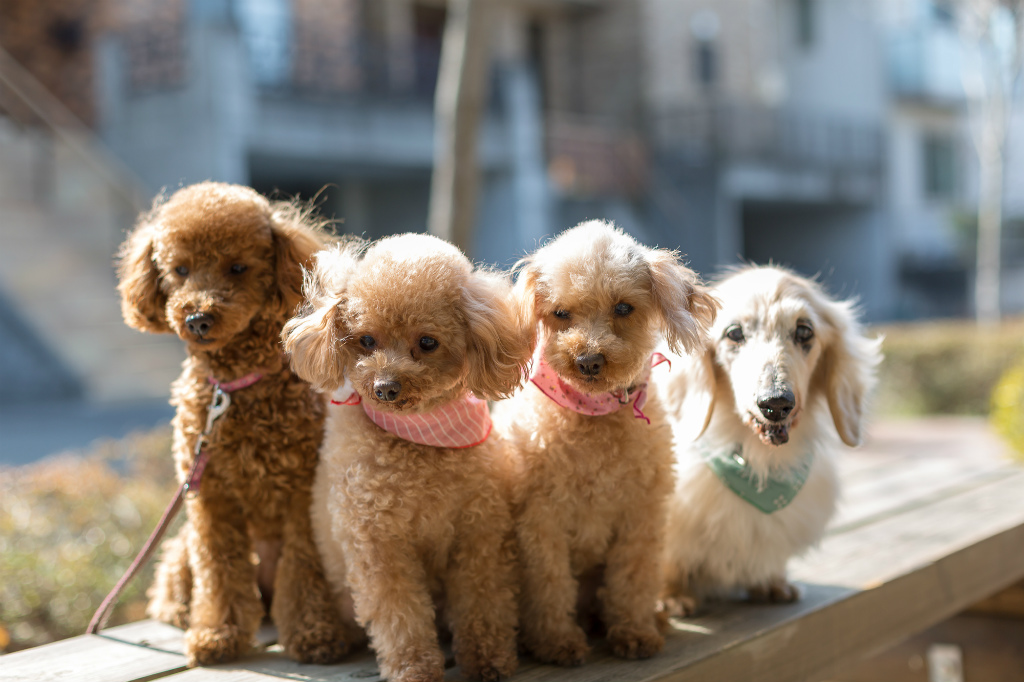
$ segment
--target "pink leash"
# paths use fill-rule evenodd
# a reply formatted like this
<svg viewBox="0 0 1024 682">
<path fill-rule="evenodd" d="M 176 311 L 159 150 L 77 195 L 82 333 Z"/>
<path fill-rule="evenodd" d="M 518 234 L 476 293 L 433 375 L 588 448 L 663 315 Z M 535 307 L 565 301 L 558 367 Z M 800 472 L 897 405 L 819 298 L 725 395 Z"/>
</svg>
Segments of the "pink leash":
<svg viewBox="0 0 1024 682">
<path fill-rule="evenodd" d="M 209 452 L 204 446 L 215 421 L 226 412 L 231 402 L 229 393 L 254 385 L 264 376 L 259 373 L 252 373 L 234 381 L 221 383 L 211 377 L 207 380 L 215 387 L 213 399 L 209 408 L 206 427 L 197 441 L 193 463 L 185 482 L 181 485 L 160 519 L 157 525 L 127 570 L 103 601 L 93 616 L 87 628 L 87 634 L 97 634 L 104 626 L 121 593 L 142 567 L 148 562 L 171 522 L 178 513 L 186 496 L 193 496 L 199 493 L 201 482 L 209 457 Z"/>
</svg>

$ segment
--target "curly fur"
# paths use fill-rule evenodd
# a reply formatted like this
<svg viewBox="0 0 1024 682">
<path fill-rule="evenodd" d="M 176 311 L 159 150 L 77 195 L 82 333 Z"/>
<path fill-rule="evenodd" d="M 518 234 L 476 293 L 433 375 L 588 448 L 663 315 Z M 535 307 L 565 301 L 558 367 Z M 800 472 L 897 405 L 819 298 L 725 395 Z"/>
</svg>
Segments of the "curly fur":
<svg viewBox="0 0 1024 682">
<path fill-rule="evenodd" d="M 121 247 L 118 272 L 123 314 L 128 325 L 149 333 L 174 332 L 185 342 L 188 352 L 181 376 L 172 384 L 172 403 L 175 407 L 173 450 L 179 480 L 184 480 L 191 466 L 196 441 L 204 428 L 213 390 L 207 379 L 230 381 L 257 371 L 265 375 L 257 384 L 231 394 L 232 406 L 215 424 L 207 447 L 210 454 L 200 493 L 186 501 L 187 521 L 179 535 L 166 543 L 147 611 L 151 616 L 186 628 L 185 645 L 189 665 L 231 661 L 249 650 L 264 613 L 259 580 L 286 653 L 298 661 L 324 663 L 339 659 L 345 652 L 345 632 L 331 597 L 313 540 L 309 514 L 310 492 L 322 434 L 324 401 L 285 364 L 278 341 L 283 323 L 301 301 L 302 266 L 329 240 L 325 232 L 299 208 L 271 203 L 249 188 L 208 182 L 181 189 L 168 199 L 159 196 Z M 212 325 L 205 336 L 190 332 L 186 318 L 198 312 L 212 315 Z M 244 272 L 231 272 L 234 265 L 245 266 Z M 262 562 L 252 560 L 256 549 Z"/>
<path fill-rule="evenodd" d="M 853 301 L 832 301 L 817 284 L 779 267 L 749 267 L 734 272 L 712 289 L 724 305 L 703 352 L 673 359 L 677 370 L 663 380 L 661 388 L 677 434 L 676 489 L 670 505 L 667 539 L 667 585 L 665 606 L 675 614 L 693 613 L 702 597 L 746 590 L 751 598 L 785 602 L 798 598 L 798 591 L 786 581 L 786 563 L 818 542 L 834 512 L 839 493 L 835 457 L 842 441 L 851 446 L 860 443 L 865 404 L 880 357 L 880 341 L 866 338 L 856 316 Z M 730 448 L 742 443 L 743 456 L 756 476 L 784 475 L 810 451 L 814 457 L 808 478 L 792 504 L 768 516 L 731 492 L 702 461 L 704 457 Z M 780 428 L 767 426 L 756 401 L 769 384 L 791 389 L 796 406 Z M 798 322 L 809 325 L 815 333 L 809 344 L 800 343 L 795 334 Z M 744 338 L 739 343 L 727 337 L 728 329 L 739 326 Z"/>
<path fill-rule="evenodd" d="M 358 406 L 331 406 L 314 488 L 312 514 L 317 541 L 338 603 L 349 623 L 365 625 L 384 677 L 394 681 L 442 680 L 445 665 L 436 630 L 435 603 L 443 598 L 443 620 L 452 628 L 455 659 L 467 677 L 492 681 L 516 670 L 516 613 L 512 519 L 508 505 L 506 444 L 494 434 L 481 444 L 460 450 L 432 447 L 405 441 L 376 426 Z M 424 235 L 402 235 L 382 240 L 364 252 L 352 245 L 322 251 L 305 285 L 310 304 L 286 326 L 283 338 L 295 371 L 323 390 L 331 390 L 348 380 L 377 411 L 425 412 L 473 392 L 482 399 L 500 399 L 520 384 L 531 353 L 532 330 L 520 325 L 505 278 L 473 267 L 454 246 Z M 402 387 L 397 399 L 389 403 L 374 397 L 374 381 L 398 381 Z M 418 344 L 425 335 L 440 343 L 427 353 Z"/>
<path fill-rule="evenodd" d="M 498 408 L 499 425 L 508 438 L 518 459 L 513 493 L 523 580 L 520 604 L 523 642 L 540 660 L 563 665 L 580 665 L 588 650 L 585 632 L 576 621 L 590 605 L 578 605 L 583 578 L 604 575 L 597 595 L 612 652 L 627 658 L 649 657 L 664 645 L 654 617 L 660 583 L 659 560 L 667 499 L 672 487 L 671 434 L 662 408 L 654 398 L 643 407 L 652 424 L 636 419 L 628 408 L 603 416 L 587 416 L 562 408 L 531 385 Z M 673 345 L 685 350 L 695 345 L 713 319 L 717 305 L 671 252 L 646 248 L 609 224 L 594 220 L 567 231 L 523 261 L 516 286 L 523 312 L 538 329 L 546 361 L 564 380 L 585 394 L 630 387 L 644 373 L 661 331 Z M 597 377 L 587 380 L 575 366 L 581 353 L 601 353 L 607 361 Z M 624 301 L 634 308 L 626 317 L 615 314 L 615 306 Z M 556 316 L 555 311 L 568 312 L 568 320 Z"/>
</svg>

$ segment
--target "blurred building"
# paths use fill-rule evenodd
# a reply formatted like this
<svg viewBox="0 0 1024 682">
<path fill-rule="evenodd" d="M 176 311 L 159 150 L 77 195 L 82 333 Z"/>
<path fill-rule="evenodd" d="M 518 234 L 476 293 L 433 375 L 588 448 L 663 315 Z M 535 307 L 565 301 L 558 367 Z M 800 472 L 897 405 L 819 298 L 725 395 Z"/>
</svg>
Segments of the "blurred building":
<svg viewBox="0 0 1024 682">
<path fill-rule="evenodd" d="M 680 249 L 705 276 L 742 260 L 782 263 L 822 277 L 832 292 L 860 296 L 870 320 L 968 314 L 972 263 L 970 233 L 978 175 L 960 79 L 955 18 L 948 4 L 926 0 L 493 0 L 493 77 L 479 145 L 483 178 L 473 256 L 507 265 L 546 236 L 585 218 L 610 218 L 649 243 Z M 78 383 L 87 394 L 122 394 L 140 366 L 175 365 L 150 358 L 154 341 L 136 334 L 116 342 L 121 371 L 103 361 L 103 336 L 122 326 L 112 294 L 111 253 L 136 206 L 126 194 L 149 195 L 208 178 L 250 184 L 269 194 L 320 198 L 322 212 L 342 220 L 341 229 L 370 237 L 425 228 L 434 140 L 432 103 L 446 13 L 444 0 L 0 0 L 0 43 L 36 82 L 88 127 L 68 126 L 27 106 L 39 98 L 0 87 L 0 174 L 18 175 L 21 189 L 4 192 L 0 264 L 0 328 L 30 330 L 63 369 L 50 379 L 54 387 Z M 1008 310 L 1024 310 L 1024 245 L 1009 230 L 1004 288 Z M 84 293 L 94 303 L 54 314 L 49 298 L 63 291 Z M 1008 188 L 1022 175 L 1024 142 L 1012 132 Z M 43 288 L 25 273 L 44 261 L 61 263 Z M 1024 199 L 1011 190 L 1007 199 L 1007 224 L 1023 223 Z M 92 216 L 75 223 L 74 240 L 67 239 L 69 215 Z M 25 374 L 25 360 L 3 361 Z M 151 372 L 154 387 L 170 369 Z"/>
</svg>

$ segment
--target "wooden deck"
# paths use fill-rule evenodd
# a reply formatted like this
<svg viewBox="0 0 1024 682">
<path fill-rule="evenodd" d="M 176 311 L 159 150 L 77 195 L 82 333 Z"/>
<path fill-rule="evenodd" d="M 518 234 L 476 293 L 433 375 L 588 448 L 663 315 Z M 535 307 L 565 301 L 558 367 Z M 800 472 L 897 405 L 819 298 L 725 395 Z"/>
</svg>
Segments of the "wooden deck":
<svg viewBox="0 0 1024 682">
<path fill-rule="evenodd" d="M 796 604 L 781 606 L 724 603 L 713 606 L 706 616 L 675 622 L 664 653 L 648 661 L 630 662 L 612 658 L 598 645 L 587 666 L 565 670 L 522 660 L 518 681 L 566 680 L 570 681 L 635 680 L 802 682 L 824 679 L 865 656 L 880 651 L 943 620 L 1024 577 L 1024 468 L 1009 462 L 1006 450 L 979 419 L 945 419 L 883 423 L 874 428 L 868 445 L 845 455 L 841 465 L 846 495 L 841 510 L 822 546 L 790 567 L 792 575 L 803 586 L 804 598 Z M 337 666 L 304 666 L 289 661 L 272 647 L 235 664 L 187 670 L 181 652 L 181 632 L 168 625 L 147 621 L 109 629 L 99 636 L 84 636 L 0 657 L 0 678 L 6 682 L 26 680 L 61 680 L 119 682 L 166 679 L 176 682 L 268 682 L 272 680 L 373 681 L 380 679 L 372 654 L 364 652 Z M 450 668 L 447 678 L 460 679 L 457 668 Z"/>
</svg>

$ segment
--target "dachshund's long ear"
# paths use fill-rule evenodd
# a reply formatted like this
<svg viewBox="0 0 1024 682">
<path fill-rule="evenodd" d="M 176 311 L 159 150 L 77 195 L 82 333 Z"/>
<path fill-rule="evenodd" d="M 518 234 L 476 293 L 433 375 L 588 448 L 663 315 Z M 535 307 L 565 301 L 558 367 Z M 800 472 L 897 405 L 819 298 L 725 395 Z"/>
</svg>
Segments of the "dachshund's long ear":
<svg viewBox="0 0 1024 682">
<path fill-rule="evenodd" d="M 518 300 L 513 295 L 507 278 L 499 274 L 477 269 L 467 277 L 463 287 L 463 308 L 467 323 L 467 354 L 468 372 L 466 381 L 469 389 L 480 398 L 491 400 L 506 398 L 523 383 L 533 350 L 535 335 L 533 316 L 525 317 Z"/>
<path fill-rule="evenodd" d="M 328 392 L 335 390 L 344 383 L 347 367 L 354 358 L 345 311 L 348 281 L 358 266 L 358 244 L 352 243 L 345 245 L 337 244 L 315 254 L 313 268 L 306 272 L 302 289 L 306 302 L 294 317 L 285 323 L 281 336 L 284 349 L 290 356 L 290 364 L 295 373 L 319 391 Z"/>
<path fill-rule="evenodd" d="M 120 247 L 117 259 L 118 288 L 121 298 L 121 307 L 124 320 L 131 327 L 141 331 L 153 333 L 168 333 L 172 331 L 166 316 L 167 297 L 160 288 L 160 273 L 154 261 L 154 247 L 153 240 L 156 229 L 153 220 L 154 210 L 142 218 Z"/>
<path fill-rule="evenodd" d="M 825 392 L 836 429 L 843 442 L 850 446 L 860 445 L 862 438 L 862 429 L 868 396 L 876 381 L 876 369 L 882 358 L 880 338 L 871 339 L 866 336 L 857 318 L 853 301 L 833 301 L 813 287 L 812 303 L 823 322 L 831 328 L 827 334 L 817 333 L 823 344 L 822 354 L 812 380 L 814 386 Z"/>
<path fill-rule="evenodd" d="M 275 273 L 280 303 L 285 313 L 291 316 L 303 300 L 303 271 L 313 268 L 312 256 L 333 240 L 325 231 L 322 224 L 311 216 L 311 209 L 286 202 L 278 202 L 272 206 L 271 227 L 275 256 Z"/>
<path fill-rule="evenodd" d="M 690 269 L 679 262 L 675 253 L 662 249 L 650 249 L 646 254 L 651 280 L 651 288 L 661 314 L 661 329 L 670 348 L 677 353 L 688 353 L 701 347 L 709 327 L 713 324 L 720 304 L 699 281 L 697 275 Z"/>
<path fill-rule="evenodd" d="M 659 392 L 673 423 L 676 437 L 680 442 L 687 442 L 698 439 L 707 428 L 714 410 L 717 385 L 715 366 L 714 345 L 705 340 L 701 348 L 688 355 L 672 356 L 671 372 L 658 382 Z"/>
</svg>

